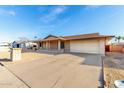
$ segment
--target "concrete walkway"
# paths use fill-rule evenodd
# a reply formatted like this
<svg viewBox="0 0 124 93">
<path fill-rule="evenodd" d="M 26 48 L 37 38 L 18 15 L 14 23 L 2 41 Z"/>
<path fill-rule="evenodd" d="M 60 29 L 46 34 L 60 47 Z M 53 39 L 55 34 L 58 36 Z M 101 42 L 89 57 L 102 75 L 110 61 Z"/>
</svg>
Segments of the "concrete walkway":
<svg viewBox="0 0 124 93">
<path fill-rule="evenodd" d="M 9 69 L 25 82 L 25 83 L 31 87 L 35 87 L 44 88 L 42 87 L 49 88 L 53 87 L 62 88 L 85 88 L 83 87 L 90 88 L 96 88 L 100 86 L 101 72 L 101 56 L 99 55 L 80 54 L 79 54 L 57 54 L 59 55 L 54 55 L 47 57 L 35 60 L 35 61 L 24 62 L 16 64 L 8 64 L 10 65 L 5 64 L 8 69 Z M 10 77 L 9 79 L 5 78 L 4 80 L 12 81 L 15 84 L 12 86 L 23 87 L 27 87 L 20 81 L 16 82 L 17 79 Z M 4 75 L 4 77 L 5 77 L 7 73 L 10 74 L 9 72 L 6 72 L 6 74 L 1 74 L 1 76 Z M 6 87 L 4 86 L 3 86 L 1 87 Z M 7 75 L 9 76 L 11 75 Z M 12 87 L 11 85 L 10 87 Z"/>
<path fill-rule="evenodd" d="M 27 86 L 14 75 L 4 67 L 2 66 L 0 66 L 0 88 L 27 88 Z"/>
</svg>

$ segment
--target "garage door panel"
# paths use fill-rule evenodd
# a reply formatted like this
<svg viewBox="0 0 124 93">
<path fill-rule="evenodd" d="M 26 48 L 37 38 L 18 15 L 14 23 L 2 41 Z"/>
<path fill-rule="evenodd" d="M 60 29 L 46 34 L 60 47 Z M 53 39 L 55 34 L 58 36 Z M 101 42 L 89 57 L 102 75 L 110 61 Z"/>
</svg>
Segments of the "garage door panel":
<svg viewBox="0 0 124 93">
<path fill-rule="evenodd" d="M 81 40 L 83 41 L 79 40 L 81 41 L 71 41 L 70 44 L 70 51 L 73 52 L 87 53 L 99 53 L 99 41 L 95 40 L 89 40 L 85 41 Z"/>
</svg>

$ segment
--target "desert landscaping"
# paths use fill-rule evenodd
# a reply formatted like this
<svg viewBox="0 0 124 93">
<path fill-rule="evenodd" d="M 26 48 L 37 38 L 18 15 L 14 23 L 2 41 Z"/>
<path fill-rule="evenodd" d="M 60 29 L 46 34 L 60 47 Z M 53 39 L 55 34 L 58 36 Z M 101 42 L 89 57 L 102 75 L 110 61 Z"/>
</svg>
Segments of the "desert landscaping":
<svg viewBox="0 0 124 93">
<path fill-rule="evenodd" d="M 104 61 L 104 75 L 105 83 L 105 87 L 112 88 L 114 88 L 115 87 L 114 82 L 116 80 L 123 80 L 124 78 L 124 54 L 123 53 L 115 52 L 111 53 L 113 52 L 109 53 L 107 53 L 105 58 L 104 59 L 103 63 Z"/>
</svg>

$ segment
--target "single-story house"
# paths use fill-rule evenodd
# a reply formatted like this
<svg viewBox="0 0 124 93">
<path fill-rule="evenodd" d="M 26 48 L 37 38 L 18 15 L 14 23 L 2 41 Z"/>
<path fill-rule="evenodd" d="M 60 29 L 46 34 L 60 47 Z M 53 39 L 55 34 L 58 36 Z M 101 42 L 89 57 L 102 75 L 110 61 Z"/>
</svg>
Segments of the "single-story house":
<svg viewBox="0 0 124 93">
<path fill-rule="evenodd" d="M 30 49 L 35 46 L 36 47 L 37 47 L 37 43 L 34 43 L 30 41 L 14 41 L 12 44 L 13 49 L 14 48 L 17 48 Z"/>
<path fill-rule="evenodd" d="M 85 53 L 90 53 L 101 54 L 105 54 L 105 46 L 108 42 L 110 40 L 115 36 L 105 35 L 101 35 L 98 33 L 92 33 L 90 34 L 83 34 L 79 35 L 67 36 L 59 36 L 49 35 L 43 39 L 33 41 L 38 44 L 38 48 L 41 49 L 55 50 L 67 52 Z"/>
</svg>

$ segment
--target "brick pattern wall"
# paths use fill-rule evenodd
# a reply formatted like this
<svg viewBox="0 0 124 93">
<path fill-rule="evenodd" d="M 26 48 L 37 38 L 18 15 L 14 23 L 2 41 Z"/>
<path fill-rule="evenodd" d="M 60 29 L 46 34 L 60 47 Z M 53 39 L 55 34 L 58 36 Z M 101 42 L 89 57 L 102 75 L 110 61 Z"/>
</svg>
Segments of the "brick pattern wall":
<svg viewBox="0 0 124 93">
<path fill-rule="evenodd" d="M 105 49 L 106 47 L 106 52 L 123 52 L 124 54 L 124 49 L 122 45 L 106 45 Z"/>
</svg>

